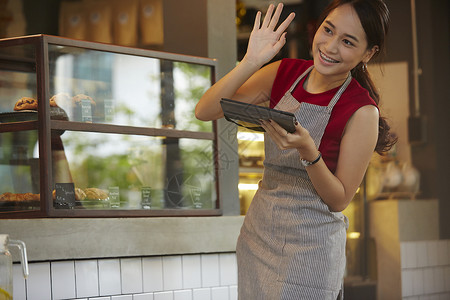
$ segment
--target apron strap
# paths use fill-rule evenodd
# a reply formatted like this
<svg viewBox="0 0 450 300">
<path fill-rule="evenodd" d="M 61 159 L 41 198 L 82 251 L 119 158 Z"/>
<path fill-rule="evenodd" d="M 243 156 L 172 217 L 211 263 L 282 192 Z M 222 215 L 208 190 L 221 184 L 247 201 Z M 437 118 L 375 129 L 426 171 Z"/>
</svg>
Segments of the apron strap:
<svg viewBox="0 0 450 300">
<path fill-rule="evenodd" d="M 292 92 L 295 88 L 301 79 L 307 75 L 313 68 L 314 67 L 313 65 L 309 67 L 305 72 L 301 74 L 291 86 L 287 92 L 292 93 Z"/>
<path fill-rule="evenodd" d="M 339 99 L 352 80 L 352 76 L 350 72 L 349 71 L 349 75 L 331 100 L 327 107 L 327 113 L 331 114 L 331 112 Z M 285 94 L 289 93 L 292 94 L 292 92 L 298 84 L 314 67 L 314 65 L 312 65 L 297 78 L 296 80 L 286 92 Z"/>
<path fill-rule="evenodd" d="M 327 111 L 330 115 L 332 111 L 334 106 L 337 102 L 343 93 L 350 83 L 352 79 L 352 76 L 350 72 L 349 74 L 345 81 L 341 86 L 332 99 L 327 107 Z"/>
</svg>

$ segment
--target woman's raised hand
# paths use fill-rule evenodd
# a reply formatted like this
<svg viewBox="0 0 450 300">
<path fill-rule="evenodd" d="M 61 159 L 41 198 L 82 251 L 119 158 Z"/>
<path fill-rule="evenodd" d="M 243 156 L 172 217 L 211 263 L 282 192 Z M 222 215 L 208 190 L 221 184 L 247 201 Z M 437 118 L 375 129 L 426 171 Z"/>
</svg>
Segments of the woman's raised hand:
<svg viewBox="0 0 450 300">
<path fill-rule="evenodd" d="M 296 15 L 292 13 L 276 28 L 284 5 L 281 3 L 276 7 L 272 4 L 270 5 L 265 16 L 262 25 L 261 22 L 261 13 L 259 10 L 256 16 L 253 29 L 250 36 L 246 55 L 243 60 L 250 62 L 258 67 L 262 67 L 266 63 L 270 61 L 280 50 L 284 45 L 286 41 L 285 37 L 286 33 L 285 31 Z"/>
</svg>

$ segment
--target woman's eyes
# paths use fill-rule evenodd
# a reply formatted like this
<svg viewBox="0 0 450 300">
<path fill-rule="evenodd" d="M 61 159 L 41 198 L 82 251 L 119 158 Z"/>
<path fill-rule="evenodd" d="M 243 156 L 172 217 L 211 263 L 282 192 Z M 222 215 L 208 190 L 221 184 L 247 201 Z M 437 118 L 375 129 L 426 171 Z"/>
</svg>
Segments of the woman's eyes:
<svg viewBox="0 0 450 300">
<path fill-rule="evenodd" d="M 345 44 L 349 46 L 354 46 L 354 44 L 350 41 L 346 39 L 343 40 L 344 44 Z"/>
<path fill-rule="evenodd" d="M 347 39 L 343 39 L 343 43 L 347 46 L 353 46 L 351 47 L 356 46 L 351 41 Z M 332 31 L 329 27 L 325 26 L 324 27 L 324 32 L 331 35 L 332 34 L 334 33 Z"/>
</svg>

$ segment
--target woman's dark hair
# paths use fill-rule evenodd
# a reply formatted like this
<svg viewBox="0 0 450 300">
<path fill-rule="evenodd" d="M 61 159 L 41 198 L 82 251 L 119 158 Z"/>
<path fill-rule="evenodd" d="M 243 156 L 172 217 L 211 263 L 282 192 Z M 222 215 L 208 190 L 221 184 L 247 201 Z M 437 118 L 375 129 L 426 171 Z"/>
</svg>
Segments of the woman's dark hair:
<svg viewBox="0 0 450 300">
<path fill-rule="evenodd" d="M 385 3 L 381 0 L 334 0 L 324 10 L 319 20 L 319 26 L 334 9 L 345 4 L 350 4 L 357 14 L 365 32 L 368 44 L 368 49 L 378 45 L 378 51 L 374 54 L 373 58 L 385 54 L 385 38 L 388 32 L 389 20 L 389 12 Z M 368 90 L 369 94 L 378 105 L 380 101 L 380 96 L 365 66 L 360 62 L 351 72 L 352 76 L 358 81 L 361 86 Z M 379 123 L 379 134 L 375 151 L 381 154 L 391 149 L 393 145 L 397 142 L 397 138 L 389 132 L 390 128 L 385 118 L 380 116 Z"/>
</svg>

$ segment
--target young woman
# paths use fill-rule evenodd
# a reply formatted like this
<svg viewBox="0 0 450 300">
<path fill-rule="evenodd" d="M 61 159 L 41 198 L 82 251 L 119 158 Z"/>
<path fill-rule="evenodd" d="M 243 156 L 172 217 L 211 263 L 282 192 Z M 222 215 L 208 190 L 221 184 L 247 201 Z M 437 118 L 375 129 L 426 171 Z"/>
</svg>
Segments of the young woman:
<svg viewBox="0 0 450 300">
<path fill-rule="evenodd" d="M 285 31 L 295 16 L 291 14 L 278 26 L 282 5 L 270 5 L 262 24 L 260 11 L 256 16 L 246 55 L 237 66 L 208 90 L 200 100 L 196 108 L 196 117 L 202 120 L 212 120 L 224 117 L 219 101 L 223 97 L 256 104 L 269 101 L 272 108 L 293 112 L 298 120 L 295 133 L 289 133 L 273 121 L 260 121 L 265 131 L 265 148 L 264 175 L 246 216 L 237 245 L 239 299 L 332 299 L 342 298 L 341 292 L 345 266 L 345 250 L 347 219 L 341 212 L 349 204 L 362 180 L 374 150 L 381 153 L 394 144 L 388 133 L 389 127 L 379 113 L 377 105 L 379 98 L 365 65 L 383 50 L 388 24 L 388 10 L 382 0 L 335 0 L 326 9 L 312 44 L 312 61 L 296 59 L 285 59 L 266 65 L 285 44 Z"/>
</svg>

